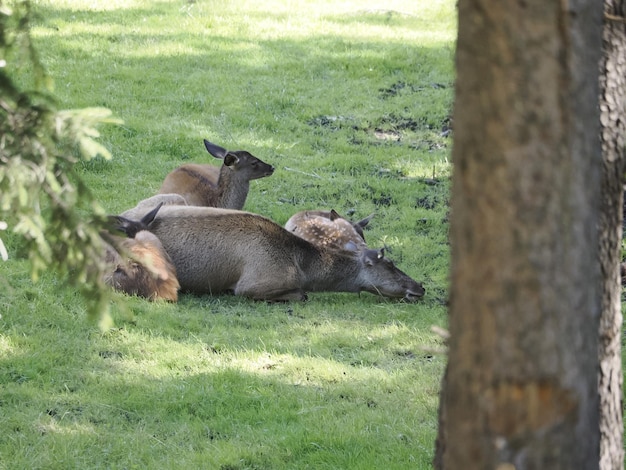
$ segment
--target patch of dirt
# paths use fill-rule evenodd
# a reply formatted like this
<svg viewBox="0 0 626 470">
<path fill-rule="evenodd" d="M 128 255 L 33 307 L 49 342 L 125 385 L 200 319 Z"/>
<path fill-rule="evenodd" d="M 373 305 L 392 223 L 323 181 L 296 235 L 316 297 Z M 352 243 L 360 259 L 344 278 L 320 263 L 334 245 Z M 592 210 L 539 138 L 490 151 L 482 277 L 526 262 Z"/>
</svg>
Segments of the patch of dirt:
<svg viewBox="0 0 626 470">
<path fill-rule="evenodd" d="M 403 179 L 406 177 L 402 171 L 396 169 L 392 169 L 381 167 L 377 167 L 370 173 L 374 176 L 381 178 L 386 178 Z"/>
<path fill-rule="evenodd" d="M 373 134 L 376 139 L 386 141 L 399 142 L 402 138 L 402 133 L 405 131 L 410 131 L 414 132 L 420 129 L 428 128 L 428 125 L 408 116 L 397 115 L 393 113 L 391 114 L 385 115 L 378 119 L 374 125 L 368 128 L 361 128 L 360 130 Z"/>
<path fill-rule="evenodd" d="M 105 359 L 109 358 L 120 359 L 124 356 L 123 355 L 122 353 L 117 351 L 101 351 L 98 353 L 101 358 L 105 358 Z"/>
<path fill-rule="evenodd" d="M 397 141 L 401 140 L 401 135 L 399 132 L 391 130 L 392 131 L 385 131 L 381 129 L 375 129 L 374 132 L 374 137 L 375 137 L 380 140 Z"/>
<path fill-rule="evenodd" d="M 443 142 L 439 142 L 429 139 L 424 139 L 417 142 L 410 144 L 408 148 L 416 149 L 414 150 L 426 149 L 430 151 L 443 149 L 447 147 L 447 144 Z"/>
<path fill-rule="evenodd" d="M 390 87 L 382 88 L 378 90 L 381 98 L 386 99 L 392 97 L 397 96 L 400 92 L 408 87 L 410 91 L 415 91 L 414 85 L 401 81 L 398 81 L 389 86 Z"/>
<path fill-rule="evenodd" d="M 452 133 L 452 121 L 450 116 L 445 117 L 440 123 L 428 123 L 425 118 L 415 118 L 410 115 L 410 110 L 406 108 L 405 112 L 386 114 L 372 121 L 358 123 L 351 117 L 336 115 L 322 115 L 311 118 L 306 123 L 319 131 L 338 131 L 344 129 L 354 131 L 353 135 L 349 137 L 349 142 L 355 145 L 383 145 L 391 143 L 401 143 L 407 132 L 430 131 L 439 132 L 439 136 L 445 138 Z M 439 150 L 447 147 L 447 141 L 432 139 L 424 139 L 408 144 L 410 148 L 416 149 Z M 399 82 L 393 86 L 391 90 L 397 90 L 412 86 Z M 361 133 L 365 133 L 368 137 L 364 138 Z"/>
<path fill-rule="evenodd" d="M 435 177 L 431 178 L 424 178 L 420 181 L 427 185 L 431 186 L 435 186 L 440 184 L 444 182 L 444 179 L 439 177 Z"/>
<path fill-rule="evenodd" d="M 306 122 L 309 126 L 326 128 L 332 130 L 338 130 L 342 128 L 344 123 L 349 122 L 349 118 L 342 116 L 321 115 L 310 119 Z"/>
<path fill-rule="evenodd" d="M 434 82 L 427 85 L 417 85 L 409 83 L 402 81 L 398 81 L 387 87 L 379 88 L 379 94 L 380 98 L 384 99 L 388 99 L 397 96 L 403 92 L 408 93 L 415 93 L 419 92 L 428 88 L 437 89 L 444 89 L 449 87 L 449 84 L 436 83 Z"/>
<path fill-rule="evenodd" d="M 397 356 L 401 358 L 409 359 L 413 359 L 417 356 L 416 355 L 413 351 L 409 350 L 397 350 L 393 353 Z"/>
<path fill-rule="evenodd" d="M 415 227 L 415 235 L 422 236 L 428 236 L 432 228 L 431 219 L 425 218 L 420 218 L 416 220 Z"/>
<path fill-rule="evenodd" d="M 441 136 L 444 137 L 449 137 L 453 130 L 453 121 L 451 116 L 448 116 L 442 120 L 441 125 Z"/>
<path fill-rule="evenodd" d="M 372 198 L 372 201 L 376 206 L 381 207 L 386 207 L 390 206 L 393 202 L 393 197 L 390 195 L 384 194 L 379 197 L 376 197 Z"/>
<path fill-rule="evenodd" d="M 382 116 L 378 122 L 377 127 L 386 128 L 390 128 L 397 131 L 408 130 L 412 131 L 416 131 L 420 129 L 427 129 L 430 127 L 425 123 L 421 123 L 411 117 L 398 115 L 391 113 L 391 114 Z"/>
<path fill-rule="evenodd" d="M 225 437 L 221 432 L 215 431 L 211 429 L 207 429 L 206 432 L 206 437 L 211 441 L 215 440 L 224 439 Z"/>
<path fill-rule="evenodd" d="M 433 210 L 438 206 L 440 202 L 437 196 L 426 195 L 417 199 L 415 207 L 423 208 L 429 210 Z"/>
</svg>

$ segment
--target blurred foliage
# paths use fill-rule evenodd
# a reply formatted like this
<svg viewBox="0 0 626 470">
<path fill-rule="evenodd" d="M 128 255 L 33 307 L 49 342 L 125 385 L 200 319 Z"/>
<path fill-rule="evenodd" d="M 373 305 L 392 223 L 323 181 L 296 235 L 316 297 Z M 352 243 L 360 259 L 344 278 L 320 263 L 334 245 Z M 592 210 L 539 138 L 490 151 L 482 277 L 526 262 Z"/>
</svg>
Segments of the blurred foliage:
<svg viewBox="0 0 626 470">
<path fill-rule="evenodd" d="M 76 162 L 100 156 L 110 160 L 110 152 L 94 139 L 100 137 L 96 127 L 102 123 L 119 123 L 106 108 L 90 108 L 75 110 L 57 110 L 52 92 L 52 83 L 38 57 L 29 33 L 29 23 L 32 16 L 31 4 L 27 1 L 13 2 L 8 6 L 0 0 L 0 230 L 10 229 L 24 239 L 31 264 L 31 274 L 35 281 L 43 270 L 53 269 L 85 295 L 89 313 L 103 315 L 107 312 L 108 292 L 102 282 L 102 259 L 103 248 L 98 229 L 103 226 L 105 214 L 75 170 Z M 6 260 L 9 255 L 0 237 L 0 257 Z"/>
</svg>

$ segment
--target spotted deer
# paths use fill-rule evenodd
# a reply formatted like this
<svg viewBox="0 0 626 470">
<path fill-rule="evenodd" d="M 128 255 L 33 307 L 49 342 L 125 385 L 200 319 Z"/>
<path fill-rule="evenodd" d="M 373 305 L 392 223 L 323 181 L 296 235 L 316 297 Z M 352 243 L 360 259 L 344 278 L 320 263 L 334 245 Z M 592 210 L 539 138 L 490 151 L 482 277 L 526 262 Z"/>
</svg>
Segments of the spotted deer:
<svg viewBox="0 0 626 470">
<path fill-rule="evenodd" d="M 357 222 L 353 223 L 342 217 L 333 208 L 329 211 L 311 210 L 298 212 L 291 217 L 285 224 L 285 229 L 306 240 L 317 246 L 335 249 L 343 249 L 351 251 L 355 251 L 367 249 L 363 231 L 373 216 L 373 214 Z"/>
</svg>

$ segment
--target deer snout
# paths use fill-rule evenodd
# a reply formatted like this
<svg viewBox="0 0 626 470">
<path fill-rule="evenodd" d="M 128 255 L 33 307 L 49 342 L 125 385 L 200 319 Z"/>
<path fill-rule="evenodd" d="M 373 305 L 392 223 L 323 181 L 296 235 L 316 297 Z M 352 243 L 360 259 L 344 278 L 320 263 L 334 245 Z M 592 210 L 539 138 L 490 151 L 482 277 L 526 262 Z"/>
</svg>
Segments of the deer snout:
<svg viewBox="0 0 626 470">
<path fill-rule="evenodd" d="M 407 289 L 403 298 L 404 301 L 409 302 L 415 302 L 424 296 L 425 290 L 421 283 L 417 283 L 411 288 Z"/>
<path fill-rule="evenodd" d="M 265 176 L 269 176 L 272 175 L 276 168 L 270 165 L 266 172 L 265 171 Z"/>
</svg>

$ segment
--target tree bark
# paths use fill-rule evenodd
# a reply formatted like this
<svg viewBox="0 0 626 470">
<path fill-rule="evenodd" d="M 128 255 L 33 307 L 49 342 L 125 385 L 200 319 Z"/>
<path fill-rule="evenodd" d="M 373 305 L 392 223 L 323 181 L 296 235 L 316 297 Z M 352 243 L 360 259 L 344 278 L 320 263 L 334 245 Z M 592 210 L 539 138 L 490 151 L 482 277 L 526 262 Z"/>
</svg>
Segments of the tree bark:
<svg viewBox="0 0 626 470">
<path fill-rule="evenodd" d="M 602 272 L 602 310 L 599 333 L 599 359 L 600 365 L 598 381 L 600 401 L 600 469 L 605 470 L 622 470 L 624 463 L 622 402 L 621 331 L 622 326 L 620 265 L 622 230 L 623 204 L 624 140 L 626 129 L 626 29 L 624 17 L 624 0 L 604 0 L 605 22 L 603 29 L 602 54 L 600 65 L 600 105 L 601 135 L 603 160 L 599 255 Z"/>
<path fill-rule="evenodd" d="M 600 308 L 600 269 L 597 256 L 601 165 L 598 106 L 598 67 L 601 45 L 601 5 L 591 0 L 525 0 L 502 2 L 495 0 L 459 0 L 459 16 L 451 226 L 452 248 L 449 361 L 442 401 L 444 411 L 441 468 L 458 469 L 591 469 L 599 466 L 598 336 Z"/>
</svg>

